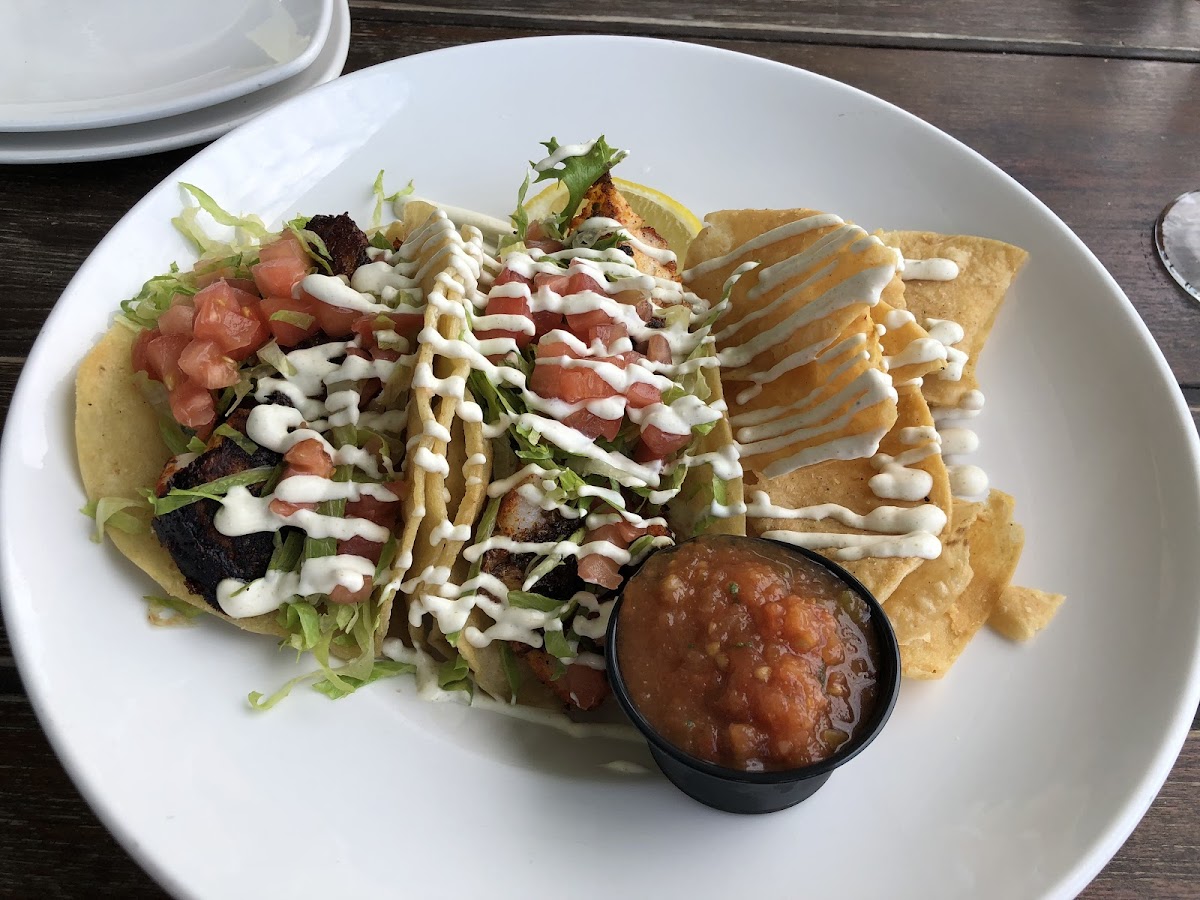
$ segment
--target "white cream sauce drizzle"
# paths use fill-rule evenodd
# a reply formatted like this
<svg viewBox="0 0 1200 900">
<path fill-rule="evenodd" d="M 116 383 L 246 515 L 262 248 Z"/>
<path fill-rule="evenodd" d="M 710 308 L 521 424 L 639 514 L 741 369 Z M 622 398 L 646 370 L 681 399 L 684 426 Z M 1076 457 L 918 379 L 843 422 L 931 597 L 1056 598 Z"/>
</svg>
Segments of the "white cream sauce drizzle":
<svg viewBox="0 0 1200 900">
<path fill-rule="evenodd" d="M 382 469 L 373 454 L 349 444 L 335 448 L 330 431 L 342 425 L 358 425 L 389 433 L 402 433 L 407 417 L 403 411 L 359 411 L 361 383 L 375 377 L 386 383 L 398 367 L 414 365 L 415 355 L 395 361 L 366 359 L 346 352 L 361 346 L 359 337 L 349 341 L 334 341 L 286 353 L 286 373 L 260 379 L 253 394 L 257 403 L 247 416 L 247 436 L 257 444 L 283 455 L 304 440 L 316 440 L 336 466 L 351 466 L 370 479 L 384 482 L 398 477 L 389 462 Z M 234 487 L 224 498 L 213 522 L 220 533 L 232 536 L 277 531 L 286 526 L 300 527 L 308 537 L 347 540 L 357 537 L 379 543 L 387 541 L 389 530 L 361 517 L 324 515 L 313 509 L 297 509 L 284 517 L 269 509 L 272 499 L 296 504 L 367 498 L 399 503 L 399 496 L 382 484 L 294 475 L 282 479 L 271 494 L 256 498 L 246 487 Z M 449 225 L 444 215 L 433 219 L 407 239 L 398 252 L 377 254 L 372 262 L 359 268 L 351 279 L 322 275 L 307 275 L 300 287 L 322 301 L 366 314 L 393 312 L 399 299 L 405 301 L 402 311 L 422 312 L 420 279 L 431 266 L 453 264 L 446 253 L 422 254 L 427 246 L 445 234 Z M 294 596 L 327 595 L 339 586 L 356 593 L 375 572 L 375 563 L 356 555 L 337 553 L 304 561 L 299 572 L 274 572 L 248 583 L 226 578 L 218 586 L 218 603 L 229 616 L 239 618 L 269 613 Z M 414 459 L 414 463 L 433 470 L 446 466 L 445 459 Z M 275 393 L 286 397 L 291 405 L 270 402 Z M 420 266 L 421 255 L 430 257 Z"/>
<path fill-rule="evenodd" d="M 963 460 L 978 451 L 979 440 L 974 431 L 960 423 L 975 417 L 982 411 L 985 397 L 977 389 L 964 394 L 957 406 L 931 409 L 940 434 L 950 482 L 951 492 L 955 498 L 970 501 L 981 501 L 987 498 L 990 485 L 986 472 L 976 465 Z"/>
</svg>

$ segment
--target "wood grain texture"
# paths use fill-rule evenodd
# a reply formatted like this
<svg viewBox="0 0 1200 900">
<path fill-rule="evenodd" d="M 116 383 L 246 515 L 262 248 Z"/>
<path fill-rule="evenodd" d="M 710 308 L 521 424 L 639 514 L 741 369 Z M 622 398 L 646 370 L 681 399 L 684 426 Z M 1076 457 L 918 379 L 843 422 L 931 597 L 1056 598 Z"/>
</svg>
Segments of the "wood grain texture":
<svg viewBox="0 0 1200 900">
<path fill-rule="evenodd" d="M 568 4 L 547 0 L 500 3 L 489 0 L 431 3 L 397 2 L 393 0 L 351 0 L 354 12 L 384 14 L 396 21 L 423 25 L 447 23 L 522 28 L 556 28 L 574 31 L 691 38 L 721 37 L 859 46 L 997 51 L 1063 55 L 1089 55 L 1189 61 L 1200 59 L 1200 4 L 1175 0 L 1148 0 L 1144 2 L 1027 0 L 1006 16 L 987 3 L 947 3 L 940 0 L 871 0 L 855 3 L 754 0 L 734 4 L 712 0 L 694 0 L 685 4 L 662 0 L 598 5 Z"/>
<path fill-rule="evenodd" d="M 1163 348 L 1194 415 L 1200 408 L 1200 313 L 1161 271 L 1149 243 L 1150 221 L 1171 197 L 1200 183 L 1200 123 L 1193 110 L 1200 91 L 1200 67 L 1151 59 L 1177 53 L 1182 58 L 1200 46 L 1194 26 L 1197 2 L 1152 3 L 1158 14 L 1141 16 L 1123 4 L 1023 0 L 1036 16 L 1003 28 L 992 7 L 921 0 L 859 4 L 756 2 L 735 7 L 692 1 L 685 12 L 661 0 L 609 6 L 606 19 L 584 19 L 571 8 L 538 0 L 489 8 L 471 2 L 444 13 L 426 5 L 354 0 L 354 33 L 348 70 L 437 47 L 530 34 L 593 29 L 691 38 L 738 33 L 759 41 L 705 41 L 798 65 L 871 91 L 920 115 L 979 150 L 1032 189 L 1074 228 L 1124 287 Z M 52 167 L 6 167 L 0 178 L 0 266 L 6 291 L 0 301 L 0 422 L 6 411 L 20 365 L 48 311 L 81 261 L 133 203 L 195 151 L 183 150 L 142 159 Z M 85 804 L 54 757 L 24 696 L 0 627 L 0 896 L 151 898 L 165 896 L 113 840 Z M 1200 896 L 1200 732 L 1194 729 L 1168 781 L 1139 828 L 1083 896 L 1093 899 Z M 1084 47 L 1039 45 L 1036 56 L 965 51 L 1041 39 L 1083 41 Z M 936 46 L 918 32 L 936 18 L 953 53 L 895 47 Z M 1104 54 L 1148 57 L 1143 60 L 1088 58 Z"/>
</svg>

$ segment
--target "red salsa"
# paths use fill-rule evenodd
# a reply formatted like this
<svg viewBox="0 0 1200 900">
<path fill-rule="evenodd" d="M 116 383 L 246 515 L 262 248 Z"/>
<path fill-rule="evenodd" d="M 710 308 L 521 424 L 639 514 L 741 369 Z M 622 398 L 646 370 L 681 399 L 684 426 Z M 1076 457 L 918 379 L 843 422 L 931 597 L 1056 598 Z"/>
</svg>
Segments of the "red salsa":
<svg viewBox="0 0 1200 900">
<path fill-rule="evenodd" d="M 770 771 L 804 766 L 830 757 L 851 738 L 874 705 L 878 648 L 866 602 L 826 568 L 780 546 L 725 535 L 696 539 L 651 557 L 624 590 L 617 641 L 617 659 L 630 699 L 648 722 L 667 740 L 697 758 L 741 771 Z"/>
</svg>

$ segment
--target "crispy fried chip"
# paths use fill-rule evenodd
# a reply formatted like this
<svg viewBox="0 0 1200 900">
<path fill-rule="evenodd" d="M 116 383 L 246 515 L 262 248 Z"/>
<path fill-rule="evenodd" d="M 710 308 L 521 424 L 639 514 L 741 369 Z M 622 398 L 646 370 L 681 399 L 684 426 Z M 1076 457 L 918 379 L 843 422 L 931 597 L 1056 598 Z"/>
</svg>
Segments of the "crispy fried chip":
<svg viewBox="0 0 1200 900">
<path fill-rule="evenodd" d="M 1057 612 L 1064 599 L 1064 595 L 1050 593 L 1031 588 L 1009 585 L 1001 594 L 998 602 L 988 619 L 988 624 L 1000 634 L 1014 641 L 1027 641 L 1047 625 Z"/>
<path fill-rule="evenodd" d="M 871 312 L 873 321 L 883 329 L 880 342 L 888 371 L 896 385 L 937 374 L 946 367 L 946 348 L 941 342 L 931 337 L 908 310 L 895 307 L 884 298 Z"/>
<path fill-rule="evenodd" d="M 954 349 L 967 353 L 967 359 L 960 378 L 951 381 L 957 367 L 949 365 L 935 377 L 927 378 L 923 390 L 931 406 L 957 406 L 963 394 L 978 388 L 975 373 L 979 357 L 1010 284 L 1028 257 L 1027 251 L 999 241 L 971 236 L 949 236 L 926 232 L 882 231 L 875 233 L 889 246 L 899 248 L 907 259 L 947 258 L 957 263 L 959 275 L 951 281 L 910 280 L 905 283 L 904 300 L 906 308 L 923 324 L 932 319 L 953 321 L 963 328 L 964 336 Z"/>
<path fill-rule="evenodd" d="M 896 418 L 894 391 L 881 366 L 878 336 L 869 312 L 895 275 L 896 254 L 858 228 L 834 216 L 799 209 L 714 212 L 688 251 L 688 288 L 713 301 L 721 297 L 727 281 L 742 264 L 757 263 L 732 286 L 729 310 L 715 327 L 724 383 L 746 470 L 772 477 L 829 459 L 871 455 Z"/>
<path fill-rule="evenodd" d="M 953 525 L 943 532 L 943 552 L 937 559 L 924 561 L 881 601 L 895 630 L 898 642 L 905 643 L 924 638 L 930 633 L 931 625 L 949 609 L 970 583 L 973 573 L 966 535 L 986 504 L 954 501 Z"/>
<path fill-rule="evenodd" d="M 933 419 L 919 389 L 913 384 L 899 390 L 898 420 L 880 444 L 880 454 L 869 458 L 830 461 L 802 468 L 774 479 L 759 478 L 746 492 L 765 491 L 775 506 L 804 510 L 806 516 L 788 519 L 755 517 L 748 522 L 748 532 L 755 535 L 783 530 L 827 537 L 805 542 L 846 566 L 879 599 L 885 599 L 922 560 L 912 555 L 855 559 L 866 550 L 886 554 L 905 547 L 904 535 L 889 535 L 845 524 L 827 516 L 838 511 L 819 508 L 832 503 L 864 516 L 885 507 L 911 508 L 933 506 L 945 516 L 945 528 L 952 527 L 953 508 L 947 472 L 933 436 Z M 927 493 L 916 500 L 880 497 L 872 488 L 872 479 L 887 475 L 884 456 L 897 459 L 908 452 L 907 469 L 925 472 Z M 887 484 L 874 483 L 885 494 Z"/>
<path fill-rule="evenodd" d="M 993 489 L 985 507 L 967 531 L 966 539 L 973 575 L 970 582 L 946 612 L 930 623 L 927 635 L 901 644 L 902 671 L 905 676 L 926 679 L 940 678 L 947 672 L 969 642 L 988 619 L 1010 581 L 1019 559 L 1024 540 L 1023 529 L 1013 521 L 1013 497 Z"/>
</svg>

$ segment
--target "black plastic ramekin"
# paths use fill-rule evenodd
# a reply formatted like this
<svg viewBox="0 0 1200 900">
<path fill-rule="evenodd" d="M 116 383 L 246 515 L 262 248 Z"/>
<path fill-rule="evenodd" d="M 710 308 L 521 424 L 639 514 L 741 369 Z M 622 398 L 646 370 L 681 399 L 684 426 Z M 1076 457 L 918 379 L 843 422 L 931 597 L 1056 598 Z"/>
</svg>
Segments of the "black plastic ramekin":
<svg viewBox="0 0 1200 900">
<path fill-rule="evenodd" d="M 605 653 L 608 676 L 614 695 L 630 720 L 646 738 L 652 755 L 664 775 L 687 795 L 711 807 L 732 813 L 749 814 L 767 813 L 789 808 L 813 795 L 837 769 L 861 753 L 880 733 L 895 706 L 901 681 L 899 648 L 893 629 L 881 605 L 865 587 L 845 569 L 813 551 L 783 542 L 737 536 L 734 540 L 771 544 L 825 568 L 866 602 L 877 643 L 876 693 L 873 707 L 856 729 L 853 737 L 827 759 L 801 768 L 769 771 L 746 771 L 722 766 L 695 757 L 668 741 L 646 720 L 630 698 L 621 673 L 617 649 L 622 598 L 618 598 L 607 629 Z M 626 587 L 641 574 L 641 569 L 627 581 Z M 658 552 L 672 553 L 675 547 Z"/>
</svg>

